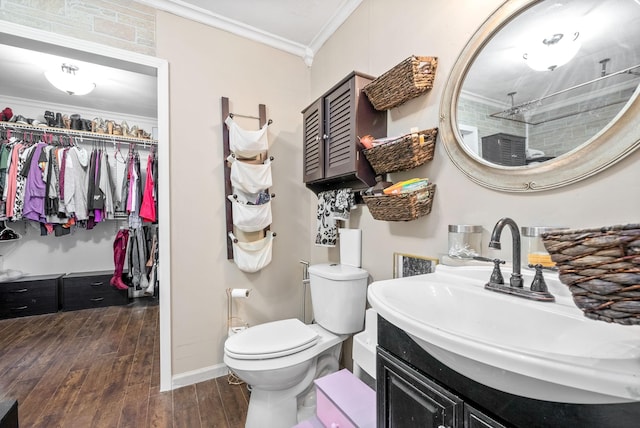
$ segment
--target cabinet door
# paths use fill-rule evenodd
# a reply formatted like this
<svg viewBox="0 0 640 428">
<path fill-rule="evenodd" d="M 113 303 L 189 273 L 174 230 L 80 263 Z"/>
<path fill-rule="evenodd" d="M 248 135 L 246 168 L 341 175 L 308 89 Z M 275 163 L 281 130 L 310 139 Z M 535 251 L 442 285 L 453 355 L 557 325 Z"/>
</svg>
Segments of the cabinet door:
<svg viewBox="0 0 640 428">
<path fill-rule="evenodd" d="M 324 158 L 325 154 L 323 137 L 324 133 L 323 101 L 321 97 L 316 102 L 303 112 L 303 130 L 304 134 L 303 163 L 303 172 L 304 182 L 310 182 L 324 178 Z"/>
<path fill-rule="evenodd" d="M 357 148 L 355 130 L 355 104 L 354 95 L 355 85 L 352 78 L 338 87 L 325 97 L 324 105 L 325 131 L 326 138 L 325 145 L 325 179 L 355 172 L 356 154 Z"/>
<path fill-rule="evenodd" d="M 465 403 L 464 410 L 464 428 L 506 428 L 504 425 L 496 421 L 485 414 Z"/>
<path fill-rule="evenodd" d="M 441 387 L 418 372 L 382 349 L 378 349 L 377 368 L 377 391 L 378 427 L 393 428 L 415 427 L 430 428 L 451 428 L 462 427 L 462 419 L 463 403 L 460 398 Z"/>
</svg>

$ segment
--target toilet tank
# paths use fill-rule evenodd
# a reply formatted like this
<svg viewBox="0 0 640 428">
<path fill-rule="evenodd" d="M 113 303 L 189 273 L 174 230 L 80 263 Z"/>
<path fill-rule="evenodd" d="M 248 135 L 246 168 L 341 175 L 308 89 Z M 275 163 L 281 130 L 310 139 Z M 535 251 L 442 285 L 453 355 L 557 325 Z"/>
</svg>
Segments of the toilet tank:
<svg viewBox="0 0 640 428">
<path fill-rule="evenodd" d="M 308 270 L 309 274 L 312 304 L 315 321 L 324 328 L 336 334 L 349 334 L 362 331 L 364 323 L 368 277 L 368 272 L 360 268 L 347 265 L 335 264 L 319 264 L 310 266 Z"/>
</svg>

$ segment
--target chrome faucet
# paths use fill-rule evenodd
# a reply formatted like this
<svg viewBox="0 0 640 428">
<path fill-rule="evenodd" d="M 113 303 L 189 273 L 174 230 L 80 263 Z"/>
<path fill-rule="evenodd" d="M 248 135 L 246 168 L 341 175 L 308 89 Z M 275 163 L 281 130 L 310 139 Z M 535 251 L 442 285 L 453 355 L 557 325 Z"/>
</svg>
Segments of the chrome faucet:
<svg viewBox="0 0 640 428">
<path fill-rule="evenodd" d="M 509 226 L 512 237 L 512 273 L 510 279 L 510 287 L 523 288 L 523 281 L 521 273 L 521 238 L 518 226 L 511 218 L 506 217 L 499 220 L 496 224 L 492 232 L 489 245 L 490 248 L 501 249 L 500 239 L 502 231 L 505 226 Z"/>
</svg>

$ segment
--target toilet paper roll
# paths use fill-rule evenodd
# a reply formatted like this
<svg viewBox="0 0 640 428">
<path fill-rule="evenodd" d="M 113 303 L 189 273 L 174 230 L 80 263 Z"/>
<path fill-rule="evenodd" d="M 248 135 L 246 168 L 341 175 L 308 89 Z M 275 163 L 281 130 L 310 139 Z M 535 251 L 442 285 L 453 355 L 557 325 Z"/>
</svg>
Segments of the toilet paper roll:
<svg viewBox="0 0 640 428">
<path fill-rule="evenodd" d="M 237 289 L 235 288 L 231 290 L 231 297 L 234 298 L 248 298 L 250 291 L 249 289 Z"/>
</svg>

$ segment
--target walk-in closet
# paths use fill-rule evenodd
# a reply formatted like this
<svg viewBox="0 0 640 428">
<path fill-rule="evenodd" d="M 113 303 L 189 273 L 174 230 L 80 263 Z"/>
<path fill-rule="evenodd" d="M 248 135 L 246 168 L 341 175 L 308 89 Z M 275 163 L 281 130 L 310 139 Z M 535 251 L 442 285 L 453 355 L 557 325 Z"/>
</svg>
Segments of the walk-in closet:
<svg viewBox="0 0 640 428">
<path fill-rule="evenodd" d="M 153 58 L 109 48 L 95 49 L 97 45 L 55 36 L 17 26 L 14 34 L 10 25 L 1 30 L 0 51 L 0 166 L 0 319 L 19 319 L 26 316 L 128 305 L 160 305 L 160 331 L 167 331 L 170 322 L 160 298 L 168 284 L 162 281 L 162 234 L 169 232 L 160 223 L 162 209 L 160 202 L 163 191 L 161 175 L 163 144 L 167 145 L 168 127 L 159 120 L 159 111 L 168 114 L 167 100 L 158 101 L 160 89 L 168 84 L 166 62 Z M 76 95 L 75 90 L 55 88 L 43 71 L 61 72 L 88 80 L 95 87 L 88 95 Z M 170 341 L 161 344 L 163 383 L 161 389 L 166 390 L 170 379 Z"/>
</svg>

